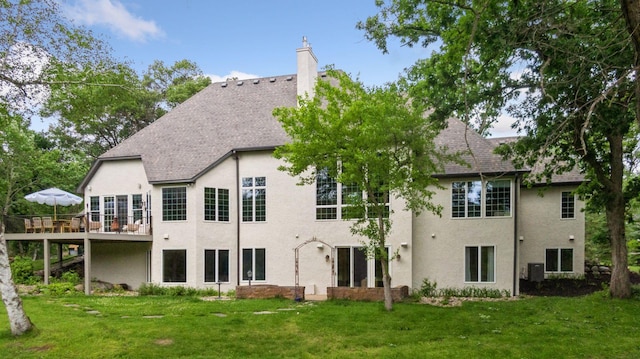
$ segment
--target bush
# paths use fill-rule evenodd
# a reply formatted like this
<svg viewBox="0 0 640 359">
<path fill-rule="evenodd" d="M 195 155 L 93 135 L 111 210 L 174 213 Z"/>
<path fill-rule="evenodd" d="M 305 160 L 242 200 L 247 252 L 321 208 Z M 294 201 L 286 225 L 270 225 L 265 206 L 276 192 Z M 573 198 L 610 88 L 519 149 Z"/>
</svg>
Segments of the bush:
<svg viewBox="0 0 640 359">
<path fill-rule="evenodd" d="M 496 298 L 509 297 L 511 293 L 507 290 L 502 290 L 490 288 L 467 287 L 459 288 L 447 288 L 437 289 L 437 283 L 425 278 L 421 287 L 418 291 L 418 294 L 423 297 L 463 297 L 486 298 Z"/>
<path fill-rule="evenodd" d="M 79 275 L 79 274 L 74 271 L 67 271 L 62 274 L 60 280 L 61 282 L 65 282 L 70 283 L 75 286 L 81 283 L 81 279 Z"/>
<path fill-rule="evenodd" d="M 149 295 L 168 296 L 193 297 L 200 296 L 214 296 L 218 295 L 217 290 L 211 289 L 198 289 L 190 287 L 179 286 L 165 287 L 156 284 L 150 283 L 144 283 L 139 287 L 138 292 L 140 296 L 151 296 Z M 232 292 L 235 294 L 235 291 Z"/>
<path fill-rule="evenodd" d="M 12 273 L 14 283 L 19 284 L 33 284 L 38 281 L 33 274 L 34 270 L 33 261 L 29 258 L 20 256 L 16 256 L 10 266 Z"/>
<path fill-rule="evenodd" d="M 52 283 L 48 285 L 43 285 L 39 286 L 39 291 L 44 294 L 55 296 L 68 294 L 72 293 L 76 293 L 78 292 L 75 288 L 74 284 L 67 282 L 55 282 L 57 283 Z"/>
<path fill-rule="evenodd" d="M 437 281 L 432 283 L 428 278 L 425 278 L 419 291 L 418 291 L 421 296 L 426 297 L 433 297 L 438 296 L 438 290 L 436 289 L 437 285 Z"/>
</svg>

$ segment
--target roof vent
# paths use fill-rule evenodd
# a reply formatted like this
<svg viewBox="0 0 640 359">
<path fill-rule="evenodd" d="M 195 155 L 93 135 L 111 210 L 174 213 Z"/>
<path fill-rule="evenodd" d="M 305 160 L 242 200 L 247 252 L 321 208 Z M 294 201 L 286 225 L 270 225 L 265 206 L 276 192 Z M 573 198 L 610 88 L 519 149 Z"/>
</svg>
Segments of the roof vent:
<svg viewBox="0 0 640 359">
<path fill-rule="evenodd" d="M 243 85 L 243 81 L 238 81 L 237 84 L 237 86 L 242 86 Z"/>
<path fill-rule="evenodd" d="M 226 88 L 228 84 L 225 82 L 221 84 L 221 87 L 225 88 L 225 86 Z"/>
<path fill-rule="evenodd" d="M 276 79 L 275 77 L 271 77 L 269 80 L 269 82 L 273 83 L 274 81 L 275 83 Z"/>
<path fill-rule="evenodd" d="M 260 80 L 258 79 L 254 79 L 253 82 L 253 84 L 259 84 Z"/>
<path fill-rule="evenodd" d="M 292 80 L 292 76 L 288 76 L 286 79 L 286 81 L 291 81 Z"/>
</svg>

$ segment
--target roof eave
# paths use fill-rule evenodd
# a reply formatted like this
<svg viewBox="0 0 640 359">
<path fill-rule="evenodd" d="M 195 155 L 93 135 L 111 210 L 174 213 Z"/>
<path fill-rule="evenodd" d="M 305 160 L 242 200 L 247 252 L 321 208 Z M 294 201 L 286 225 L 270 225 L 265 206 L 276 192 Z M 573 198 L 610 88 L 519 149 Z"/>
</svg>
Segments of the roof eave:
<svg viewBox="0 0 640 359">
<path fill-rule="evenodd" d="M 528 173 L 531 171 L 527 170 L 512 170 L 514 171 L 490 172 L 468 172 L 464 173 L 436 174 L 433 175 L 434 178 L 440 178 L 444 179 L 453 178 L 466 178 L 477 177 L 481 175 L 490 177 L 501 176 L 518 175 Z"/>
<path fill-rule="evenodd" d="M 281 145 L 271 145 L 269 146 L 259 146 L 251 147 L 235 148 L 226 153 L 208 166 L 199 172 L 194 176 L 190 178 L 186 178 L 166 180 L 161 180 L 149 181 L 150 184 L 155 185 L 174 184 L 191 183 L 195 183 L 196 180 L 229 158 L 237 154 L 237 153 L 246 152 L 272 151 Z"/>
</svg>

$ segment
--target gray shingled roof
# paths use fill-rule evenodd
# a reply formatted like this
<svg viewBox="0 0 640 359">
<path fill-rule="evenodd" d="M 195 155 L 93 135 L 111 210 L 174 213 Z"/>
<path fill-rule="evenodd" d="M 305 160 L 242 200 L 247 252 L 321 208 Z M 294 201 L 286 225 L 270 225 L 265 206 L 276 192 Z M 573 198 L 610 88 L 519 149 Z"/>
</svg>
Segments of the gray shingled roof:
<svg viewBox="0 0 640 359">
<path fill-rule="evenodd" d="M 147 127 L 135 134 L 101 156 L 81 186 L 85 185 L 103 161 L 131 158 L 142 158 L 149 183 L 191 182 L 235 150 L 252 149 L 270 149 L 286 143 L 288 137 L 272 114 L 273 108 L 285 106 L 292 107 L 297 105 L 295 74 L 277 77 L 219 83 L 213 83 Z M 488 175 L 517 172 L 512 164 L 502 160 L 500 156 L 493 154 L 495 145 L 464 125 L 461 121 L 451 118 L 446 129 L 441 132 L 437 139 L 438 145 L 445 145 L 453 152 L 472 150 L 473 156 L 467 154 L 462 157 L 471 167 L 455 164 L 446 165 L 444 176 L 472 176 L 481 172 Z"/>
<path fill-rule="evenodd" d="M 272 148 L 286 142 L 287 136 L 272 115 L 273 108 L 285 106 L 292 107 L 297 105 L 296 92 L 296 75 L 291 75 L 260 79 L 213 83 L 147 127 L 135 134 L 101 156 L 100 160 L 141 156 L 150 183 L 192 181 L 203 171 L 233 149 L 254 148 Z"/>
<path fill-rule="evenodd" d="M 438 136 L 436 140 L 437 145 L 448 147 L 449 152 L 460 153 L 464 153 L 462 158 L 469 166 L 462 165 L 454 163 L 447 164 L 443 175 L 447 177 L 477 175 L 479 172 L 487 175 L 498 175 L 507 173 L 524 172 L 528 172 L 528 170 L 517 170 L 510 161 L 503 161 L 500 155 L 494 154 L 495 144 L 482 136 L 472 129 L 468 128 L 462 121 L 453 118 L 448 120 L 448 126 Z"/>
<path fill-rule="evenodd" d="M 553 174 L 550 179 L 549 183 L 560 184 L 573 184 L 580 183 L 585 181 L 585 175 L 581 173 L 578 167 L 574 167 L 572 170 L 564 172 L 560 174 Z M 530 176 L 527 177 L 534 180 L 533 185 L 543 185 L 547 184 L 547 178 L 543 178 L 537 181 L 536 176 L 544 171 L 544 160 L 541 160 L 534 165 L 530 172 Z M 496 146 L 511 143 L 517 141 L 519 137 L 515 136 L 508 137 L 501 137 L 488 139 Z"/>
</svg>

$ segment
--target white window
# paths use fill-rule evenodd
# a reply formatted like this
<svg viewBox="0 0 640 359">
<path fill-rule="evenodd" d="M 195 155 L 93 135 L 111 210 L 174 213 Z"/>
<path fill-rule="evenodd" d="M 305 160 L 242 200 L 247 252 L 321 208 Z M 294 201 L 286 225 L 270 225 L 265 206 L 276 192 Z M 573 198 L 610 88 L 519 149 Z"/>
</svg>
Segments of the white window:
<svg viewBox="0 0 640 359">
<path fill-rule="evenodd" d="M 470 181 L 466 182 L 452 182 L 452 217 L 456 218 L 475 217 L 481 217 L 482 186 L 481 181 Z"/>
<path fill-rule="evenodd" d="M 328 170 L 324 169 L 318 171 L 316 178 L 316 220 L 323 220 L 350 219 L 363 218 L 365 214 L 360 205 L 364 200 L 365 194 L 358 184 L 343 184 L 338 182 L 328 174 Z M 384 217 L 388 219 L 390 211 L 389 197 L 389 191 L 381 191 L 373 193 L 377 203 L 384 203 Z M 370 208 L 369 215 L 372 212 Z"/>
<path fill-rule="evenodd" d="M 363 247 L 337 247 L 337 274 L 338 286 L 351 287 L 368 287 L 369 276 L 373 278 L 375 287 L 383 287 L 382 274 L 382 268 L 379 260 L 368 259 Z M 387 258 L 390 252 L 387 247 Z"/>
<path fill-rule="evenodd" d="M 573 248 L 547 248 L 545 255 L 545 271 L 552 273 L 564 273 L 573 272 Z"/>
<path fill-rule="evenodd" d="M 262 222 L 266 221 L 266 177 L 244 177 L 242 180 L 242 218 L 243 222 Z"/>
<path fill-rule="evenodd" d="M 561 197 L 561 219 L 575 219 L 575 195 L 571 192 L 562 192 Z"/>
<path fill-rule="evenodd" d="M 204 251 L 205 256 L 204 273 L 204 282 L 229 282 L 229 250 L 222 250 L 208 249 Z"/>
<path fill-rule="evenodd" d="M 170 188 L 162 188 L 162 221 L 183 221 L 187 219 L 187 204 L 186 187 L 174 187 Z"/>
<path fill-rule="evenodd" d="M 227 189 L 204 187 L 204 220 L 209 221 L 213 221 L 228 222 L 230 217 L 229 196 L 229 190 Z"/>
<path fill-rule="evenodd" d="M 186 273 L 187 263 L 186 250 L 182 249 L 175 250 L 163 250 L 163 282 L 175 282 L 182 283 L 186 282 Z"/>
<path fill-rule="evenodd" d="M 484 208 L 484 217 L 503 217 L 511 215 L 511 180 L 494 180 L 492 181 L 486 181 L 483 189 L 482 181 L 460 181 L 452 183 L 451 202 L 451 212 L 452 218 L 477 218 L 482 217 L 483 209 Z"/>
<path fill-rule="evenodd" d="M 244 248 L 242 251 L 242 279 L 246 281 L 252 280 L 261 281 L 266 280 L 266 250 L 263 248 Z"/>
<path fill-rule="evenodd" d="M 478 283 L 485 282 L 495 282 L 495 246 L 467 246 L 465 249 L 465 282 L 474 282 Z"/>
</svg>

